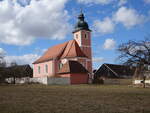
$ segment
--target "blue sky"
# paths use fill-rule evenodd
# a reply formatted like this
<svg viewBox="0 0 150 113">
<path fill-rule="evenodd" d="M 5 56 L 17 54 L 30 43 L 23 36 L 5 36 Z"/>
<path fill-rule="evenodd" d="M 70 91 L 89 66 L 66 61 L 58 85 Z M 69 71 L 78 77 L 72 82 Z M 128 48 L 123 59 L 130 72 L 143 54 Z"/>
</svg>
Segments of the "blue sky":
<svg viewBox="0 0 150 113">
<path fill-rule="evenodd" d="M 80 12 L 81 7 L 85 15 L 85 18 L 93 32 L 92 33 L 92 39 L 93 63 L 93 67 L 97 68 L 103 63 L 120 63 L 117 59 L 118 53 L 116 49 L 119 44 L 124 43 L 130 40 L 141 40 L 150 34 L 150 0 L 56 0 L 0 0 L 0 53 L 5 54 L 5 59 L 9 62 L 15 61 L 19 64 L 31 63 L 45 52 L 46 49 L 52 46 L 72 39 L 72 31 L 74 26 L 77 21 L 77 16 Z"/>
</svg>

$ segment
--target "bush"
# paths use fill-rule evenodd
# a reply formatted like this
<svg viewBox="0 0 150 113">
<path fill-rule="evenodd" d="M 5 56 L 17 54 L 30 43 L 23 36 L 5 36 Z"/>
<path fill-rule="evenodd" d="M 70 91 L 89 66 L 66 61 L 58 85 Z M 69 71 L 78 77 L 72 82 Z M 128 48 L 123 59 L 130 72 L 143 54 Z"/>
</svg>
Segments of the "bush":
<svg viewBox="0 0 150 113">
<path fill-rule="evenodd" d="M 95 78 L 93 81 L 93 84 L 104 84 L 104 80 L 99 78 Z"/>
</svg>

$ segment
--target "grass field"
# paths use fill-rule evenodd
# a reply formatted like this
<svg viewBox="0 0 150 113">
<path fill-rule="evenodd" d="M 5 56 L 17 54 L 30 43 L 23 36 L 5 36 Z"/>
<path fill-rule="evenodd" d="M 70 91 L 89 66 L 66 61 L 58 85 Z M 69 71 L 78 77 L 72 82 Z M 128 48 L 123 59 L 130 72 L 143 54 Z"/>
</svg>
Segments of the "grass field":
<svg viewBox="0 0 150 113">
<path fill-rule="evenodd" d="M 137 88 L 126 86 L 119 86 L 99 85 L 77 85 L 63 86 L 59 86 L 51 85 L 53 86 L 37 85 L 6 85 L 4 86 L 0 86 L 0 113 L 150 113 L 150 89 Z"/>
</svg>

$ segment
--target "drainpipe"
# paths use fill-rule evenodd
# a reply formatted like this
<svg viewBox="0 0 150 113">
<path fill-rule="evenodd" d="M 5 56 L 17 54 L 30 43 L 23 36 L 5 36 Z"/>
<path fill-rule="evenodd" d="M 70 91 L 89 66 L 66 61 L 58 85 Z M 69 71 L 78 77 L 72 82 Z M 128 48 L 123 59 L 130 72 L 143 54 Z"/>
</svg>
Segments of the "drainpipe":
<svg viewBox="0 0 150 113">
<path fill-rule="evenodd" d="M 56 62 L 55 64 L 55 59 L 53 59 L 52 62 L 52 76 L 55 76 L 56 72 L 56 64 L 55 66 Z"/>
</svg>

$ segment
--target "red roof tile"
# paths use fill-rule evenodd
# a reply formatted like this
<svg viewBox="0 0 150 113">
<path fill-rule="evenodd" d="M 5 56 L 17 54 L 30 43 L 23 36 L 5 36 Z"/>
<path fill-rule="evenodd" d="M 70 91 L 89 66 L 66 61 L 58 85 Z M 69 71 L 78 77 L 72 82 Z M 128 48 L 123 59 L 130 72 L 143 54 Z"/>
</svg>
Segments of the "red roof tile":
<svg viewBox="0 0 150 113">
<path fill-rule="evenodd" d="M 76 57 L 86 57 L 86 55 L 84 54 L 75 40 L 70 40 L 72 41 L 69 41 L 66 47 L 66 48 L 63 53 L 61 57 L 62 58 Z"/>
<path fill-rule="evenodd" d="M 75 40 L 70 40 L 70 41 L 54 46 L 50 48 L 45 52 L 43 56 L 42 56 L 37 60 L 32 64 L 35 64 L 40 63 L 54 59 L 68 58 L 71 57 L 86 57 L 86 55 L 84 54 Z"/>
</svg>

